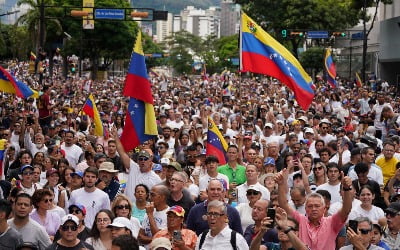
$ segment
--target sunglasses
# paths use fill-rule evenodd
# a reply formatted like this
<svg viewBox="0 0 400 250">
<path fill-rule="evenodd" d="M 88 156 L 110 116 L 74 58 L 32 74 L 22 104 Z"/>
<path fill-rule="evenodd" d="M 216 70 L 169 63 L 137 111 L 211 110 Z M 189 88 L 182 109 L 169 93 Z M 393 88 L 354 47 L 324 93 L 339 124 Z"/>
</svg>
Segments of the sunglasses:
<svg viewBox="0 0 400 250">
<path fill-rule="evenodd" d="M 75 225 L 72 226 L 64 225 L 62 226 L 61 227 L 62 231 L 66 231 L 70 230 L 73 231 L 77 231 L 78 227 Z"/>
<path fill-rule="evenodd" d="M 118 208 L 116 209 L 130 209 L 130 206 L 128 205 L 119 205 L 114 207 Z"/>
<path fill-rule="evenodd" d="M 357 229 L 361 232 L 360 233 L 365 235 L 369 233 L 370 231 L 371 233 L 371 229 Z"/>
<path fill-rule="evenodd" d="M 257 195 L 261 192 L 256 191 L 247 191 L 247 195 Z"/>
<path fill-rule="evenodd" d="M 321 166 L 317 167 L 314 167 L 313 171 L 314 169 L 314 171 L 318 170 L 322 170 L 324 168 Z"/>
<path fill-rule="evenodd" d="M 74 210 L 69 210 L 70 215 L 71 214 L 75 214 L 73 213 L 78 214 L 82 213 L 82 211 L 78 209 L 72 209 Z"/>
<path fill-rule="evenodd" d="M 42 200 L 42 201 L 46 203 L 53 202 L 53 199 L 46 199 Z"/>
<path fill-rule="evenodd" d="M 27 172 L 23 172 L 22 175 L 32 175 L 35 173 L 32 171 L 25 171 Z"/>
<path fill-rule="evenodd" d="M 150 158 L 146 157 L 140 157 L 139 156 L 138 161 L 146 161 Z"/>
</svg>

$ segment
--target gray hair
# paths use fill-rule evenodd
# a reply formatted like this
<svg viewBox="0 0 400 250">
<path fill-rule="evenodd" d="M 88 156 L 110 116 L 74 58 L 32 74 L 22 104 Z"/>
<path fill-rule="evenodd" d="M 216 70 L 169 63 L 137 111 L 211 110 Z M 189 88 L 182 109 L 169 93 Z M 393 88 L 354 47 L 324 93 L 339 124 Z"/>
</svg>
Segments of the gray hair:
<svg viewBox="0 0 400 250">
<path fill-rule="evenodd" d="M 372 230 L 372 224 L 373 224 L 371 220 L 367 217 L 358 217 L 354 219 L 359 223 L 363 222 L 367 222 L 371 227 Z"/>
<path fill-rule="evenodd" d="M 311 198 L 318 198 L 320 199 L 323 206 L 325 206 L 325 201 L 322 195 L 318 193 L 312 193 L 308 195 L 307 195 L 305 204 L 307 204 L 308 200 Z"/>
<path fill-rule="evenodd" d="M 210 201 L 207 206 L 207 211 L 211 210 L 210 209 L 210 208 L 214 208 L 215 207 L 220 209 L 220 212 L 225 214 L 226 216 L 227 214 L 227 207 L 224 202 L 217 200 L 212 200 L 214 201 Z"/>
<path fill-rule="evenodd" d="M 181 172 L 175 171 L 173 175 L 179 175 L 184 182 L 186 183 L 188 181 L 188 177 L 186 173 L 185 172 Z"/>
</svg>

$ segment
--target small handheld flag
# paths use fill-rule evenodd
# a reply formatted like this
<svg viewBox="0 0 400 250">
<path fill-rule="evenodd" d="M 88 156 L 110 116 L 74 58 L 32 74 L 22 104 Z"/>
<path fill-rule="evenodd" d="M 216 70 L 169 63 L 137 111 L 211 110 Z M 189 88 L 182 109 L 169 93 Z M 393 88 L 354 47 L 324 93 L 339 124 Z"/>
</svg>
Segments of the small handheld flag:
<svg viewBox="0 0 400 250">
<path fill-rule="evenodd" d="M 228 145 L 223 137 L 223 136 L 214 122 L 209 116 L 208 118 L 208 127 L 207 138 L 206 151 L 206 155 L 212 155 L 217 157 L 220 165 L 226 164 L 226 154 L 228 147 Z"/>
</svg>

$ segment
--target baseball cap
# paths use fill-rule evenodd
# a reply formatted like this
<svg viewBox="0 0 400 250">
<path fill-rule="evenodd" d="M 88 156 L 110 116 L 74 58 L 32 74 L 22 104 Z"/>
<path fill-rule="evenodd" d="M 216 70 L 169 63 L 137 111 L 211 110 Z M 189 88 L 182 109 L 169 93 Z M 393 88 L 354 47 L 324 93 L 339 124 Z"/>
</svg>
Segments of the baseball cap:
<svg viewBox="0 0 400 250">
<path fill-rule="evenodd" d="M 152 169 L 154 171 L 162 171 L 162 165 L 160 164 L 155 164 Z"/>
<path fill-rule="evenodd" d="M 264 161 L 264 166 L 267 165 L 275 165 L 275 162 L 274 158 L 270 157 L 267 157 Z"/>
<path fill-rule="evenodd" d="M 118 217 L 114 218 L 113 222 L 106 227 L 108 228 L 115 227 L 122 228 L 126 228 L 133 232 L 133 229 L 132 224 L 129 219 L 128 219 L 125 217 Z"/>
<path fill-rule="evenodd" d="M 22 167 L 20 171 L 21 174 L 25 169 L 30 168 L 31 170 L 35 170 L 34 169 L 31 165 L 26 165 L 22 166 Z"/>
<path fill-rule="evenodd" d="M 258 188 L 256 185 L 250 185 L 247 190 L 248 191 L 249 190 L 253 190 L 259 192 L 260 192 L 259 186 Z"/>
<path fill-rule="evenodd" d="M 314 130 L 312 128 L 308 127 L 307 127 L 304 132 L 305 133 L 309 133 L 314 134 Z"/>
<path fill-rule="evenodd" d="M 319 124 L 323 124 L 323 123 L 327 124 L 331 124 L 331 122 L 327 119 L 325 118 L 321 120 Z"/>
<path fill-rule="evenodd" d="M 265 128 L 271 128 L 272 129 L 273 128 L 273 124 L 271 123 L 266 123 L 264 127 Z"/>
<path fill-rule="evenodd" d="M 78 176 L 82 178 L 83 178 L 84 172 L 82 171 L 75 171 L 77 172 L 70 173 L 71 178 L 72 177 L 74 176 Z"/>
<path fill-rule="evenodd" d="M 145 157 L 150 158 L 151 157 L 150 153 L 144 150 L 143 150 L 138 153 L 138 157 Z"/>
<path fill-rule="evenodd" d="M 160 164 L 162 165 L 166 164 L 164 165 L 169 165 L 170 161 L 168 158 L 161 158 L 160 160 Z"/>
<path fill-rule="evenodd" d="M 46 178 L 47 178 L 53 174 L 56 173 L 59 175 L 60 175 L 58 170 L 54 168 L 52 168 L 46 171 Z"/>
<path fill-rule="evenodd" d="M 400 212 L 400 202 L 392 202 L 385 211 L 387 213 L 395 214 L 396 213 Z"/>
<path fill-rule="evenodd" d="M 164 237 L 159 237 L 161 238 L 157 238 L 153 239 L 151 243 L 150 244 L 150 249 L 153 250 L 157 250 L 159 248 L 164 248 L 168 250 L 171 250 L 172 248 L 172 246 L 170 240 Z"/>
<path fill-rule="evenodd" d="M 172 212 L 176 215 L 180 217 L 184 217 L 185 213 L 185 211 L 181 206 L 177 205 L 170 207 L 167 212 L 167 213 Z"/>
<path fill-rule="evenodd" d="M 76 203 L 71 205 L 70 205 L 68 209 L 69 210 L 70 210 L 74 207 L 78 208 L 82 213 L 84 215 L 86 215 L 86 209 L 82 204 Z"/>
<path fill-rule="evenodd" d="M 177 162 L 173 161 L 175 162 L 170 162 L 168 165 L 169 168 L 170 166 L 174 168 L 176 169 L 174 170 L 181 171 L 182 171 L 181 165 Z"/>
<path fill-rule="evenodd" d="M 65 215 L 61 220 L 61 225 L 64 225 L 66 222 L 71 221 L 75 223 L 77 225 L 79 225 L 79 220 L 77 216 L 76 218 L 76 216 L 72 214 L 67 214 L 69 215 Z"/>
</svg>

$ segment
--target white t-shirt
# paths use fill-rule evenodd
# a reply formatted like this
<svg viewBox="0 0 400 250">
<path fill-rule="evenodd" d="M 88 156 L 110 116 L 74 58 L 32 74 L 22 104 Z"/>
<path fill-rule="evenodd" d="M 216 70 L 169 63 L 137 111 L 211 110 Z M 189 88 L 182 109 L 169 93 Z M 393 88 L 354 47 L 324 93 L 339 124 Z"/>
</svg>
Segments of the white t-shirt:
<svg viewBox="0 0 400 250">
<path fill-rule="evenodd" d="M 199 190 L 201 191 L 205 191 L 207 188 L 209 181 L 212 177 L 209 176 L 207 172 L 207 174 L 203 176 L 199 179 Z M 227 176 L 223 174 L 219 173 L 218 173 L 217 177 L 214 178 L 221 179 L 225 180 L 228 186 L 229 186 L 229 180 Z"/>
<path fill-rule="evenodd" d="M 332 215 L 336 213 L 342 208 L 343 204 L 343 202 L 341 201 L 339 202 L 331 203 L 330 207 L 328 211 L 329 215 Z M 353 208 L 360 205 L 361 203 L 361 201 L 357 199 L 353 199 L 352 204 L 352 208 Z"/>
<path fill-rule="evenodd" d="M 132 160 L 130 160 L 130 169 L 125 192 L 126 194 L 133 202 L 136 201 L 134 194 L 134 192 L 136 185 L 140 184 L 144 184 L 150 189 L 155 185 L 160 183 L 161 181 L 160 177 L 153 171 L 152 170 L 148 172 L 144 173 L 140 172 L 140 170 L 138 164 Z"/>
<path fill-rule="evenodd" d="M 321 185 L 316 188 L 316 191 L 320 190 L 324 190 L 328 191 L 331 195 L 331 203 L 342 201 L 342 197 L 340 195 L 340 182 L 336 185 L 330 185 L 329 183 L 325 183 Z"/>
<path fill-rule="evenodd" d="M 167 215 L 166 213 L 169 207 L 167 205 L 167 208 L 161 211 L 156 211 L 155 208 L 153 214 L 155 222 L 159 230 L 166 229 L 167 227 Z M 146 213 L 142 222 L 142 227 L 146 236 L 151 237 L 153 236 L 151 232 L 150 224 L 149 219 Z"/>
<path fill-rule="evenodd" d="M 248 187 L 249 187 L 247 183 L 247 182 L 238 186 L 237 188 L 238 204 L 243 203 L 248 203 L 247 195 L 246 195 Z M 257 186 L 260 190 L 262 195 L 261 194 L 261 199 L 268 200 L 269 202 L 270 198 L 270 194 L 269 190 L 258 182 L 257 183 L 253 185 Z"/>
<path fill-rule="evenodd" d="M 383 186 L 383 176 L 382 171 L 380 167 L 373 163 L 372 163 L 367 176 L 368 178 L 368 179 L 376 181 L 379 185 Z M 354 166 L 351 166 L 349 170 L 348 175 L 352 180 L 358 179 L 358 177 L 354 169 Z"/>
<path fill-rule="evenodd" d="M 65 151 L 65 157 L 68 161 L 70 166 L 74 167 L 75 169 L 79 161 L 80 157 L 83 153 L 83 150 L 78 146 L 74 144 L 73 145 L 68 147 L 67 147 L 64 142 L 61 146 L 61 149 Z"/>
<path fill-rule="evenodd" d="M 250 225 L 255 223 L 253 219 L 252 218 L 252 209 L 249 205 L 248 203 L 242 203 L 238 205 L 237 204 L 236 208 L 238 211 L 240 216 L 242 228 L 243 232 L 245 232 L 246 228 Z"/>
<path fill-rule="evenodd" d="M 350 219 L 348 220 L 353 220 L 357 218 L 358 217 L 366 217 L 370 219 L 373 223 L 377 223 L 379 219 L 385 217 L 384 211 L 380 208 L 373 205 L 372 204 L 372 209 L 368 211 L 363 209 L 360 205 L 359 206 L 353 207 L 348 217 Z"/>
<path fill-rule="evenodd" d="M 93 227 L 92 226 L 97 212 L 102 209 L 110 209 L 110 202 L 109 197 L 106 193 L 101 190 L 97 188 L 92 192 L 87 192 L 84 188 L 80 188 L 71 192 L 71 196 L 69 202 L 70 205 L 75 204 L 82 204 L 86 208 L 85 225 L 89 228 Z"/>
<path fill-rule="evenodd" d="M 320 137 L 324 142 L 326 146 L 330 141 L 337 139 L 336 138 L 336 137 L 330 134 L 326 134 L 325 136 L 320 135 Z"/>
<path fill-rule="evenodd" d="M 348 163 L 349 161 L 350 163 L 351 153 L 349 150 L 345 150 L 344 152 L 343 150 L 342 159 L 342 165 L 344 165 Z M 338 164 L 339 162 L 339 155 L 337 152 L 329 161 L 329 162 L 333 162 Z"/>
</svg>

